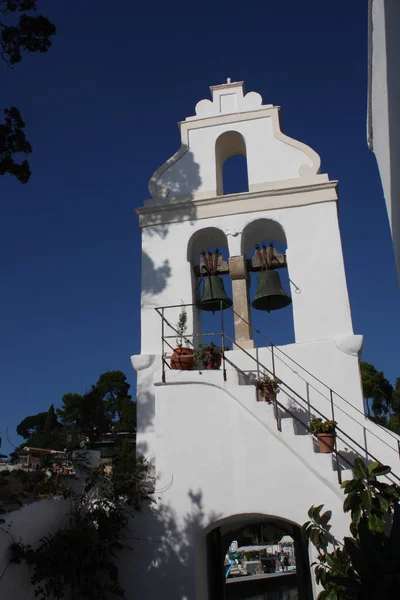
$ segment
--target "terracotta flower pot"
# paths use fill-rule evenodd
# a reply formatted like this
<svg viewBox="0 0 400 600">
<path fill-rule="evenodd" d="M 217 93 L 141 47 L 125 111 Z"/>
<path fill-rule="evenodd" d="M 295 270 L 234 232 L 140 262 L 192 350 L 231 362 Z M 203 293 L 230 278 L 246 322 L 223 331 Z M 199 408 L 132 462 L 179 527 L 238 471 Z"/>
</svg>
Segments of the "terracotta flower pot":
<svg viewBox="0 0 400 600">
<path fill-rule="evenodd" d="M 321 453 L 332 453 L 335 445 L 335 435 L 331 433 L 332 434 L 326 433 L 321 433 L 317 435 L 317 436 L 319 444 L 319 448 Z"/>
<path fill-rule="evenodd" d="M 193 370 L 194 365 L 194 361 L 193 350 L 190 348 L 179 347 L 174 349 L 170 364 L 172 369 L 177 370 Z"/>
<path fill-rule="evenodd" d="M 206 370 L 217 370 L 220 368 L 222 359 L 221 355 L 217 355 L 214 359 L 209 360 L 203 359 L 203 369 Z"/>
</svg>

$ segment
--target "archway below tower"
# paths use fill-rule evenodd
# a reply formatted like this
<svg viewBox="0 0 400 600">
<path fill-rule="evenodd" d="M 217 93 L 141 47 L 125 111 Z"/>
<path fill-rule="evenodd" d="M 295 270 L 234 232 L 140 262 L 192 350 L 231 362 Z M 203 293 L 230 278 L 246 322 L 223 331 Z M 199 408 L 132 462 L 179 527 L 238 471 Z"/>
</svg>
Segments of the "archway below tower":
<svg viewBox="0 0 400 600">
<path fill-rule="evenodd" d="M 298 525 L 280 517 L 256 514 L 239 514 L 225 519 L 208 531 L 206 538 L 208 593 L 208 600 L 307 600 L 312 596 L 310 570 L 307 547 Z"/>
</svg>

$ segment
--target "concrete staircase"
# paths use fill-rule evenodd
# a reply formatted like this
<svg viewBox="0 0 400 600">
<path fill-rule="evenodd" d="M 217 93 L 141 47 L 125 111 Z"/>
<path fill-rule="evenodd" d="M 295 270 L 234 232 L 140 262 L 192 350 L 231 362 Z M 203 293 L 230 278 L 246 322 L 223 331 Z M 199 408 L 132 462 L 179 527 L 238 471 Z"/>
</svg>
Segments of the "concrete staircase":
<svg viewBox="0 0 400 600">
<path fill-rule="evenodd" d="M 257 400 L 257 392 L 253 384 L 243 384 L 244 379 L 241 373 L 233 370 L 228 370 L 229 391 L 234 395 L 239 403 L 262 425 L 275 437 L 291 448 L 293 452 L 303 463 L 307 463 L 310 469 L 315 472 L 320 473 L 323 477 L 336 485 L 340 485 L 340 482 L 353 478 L 353 470 L 340 459 L 340 454 L 337 460 L 335 454 L 321 453 L 315 437 L 307 431 L 307 422 L 302 424 L 296 419 L 283 407 L 276 407 L 271 403 Z M 276 416 L 276 410 L 278 414 L 278 422 Z M 234 387 L 231 385 L 235 381 Z"/>
</svg>

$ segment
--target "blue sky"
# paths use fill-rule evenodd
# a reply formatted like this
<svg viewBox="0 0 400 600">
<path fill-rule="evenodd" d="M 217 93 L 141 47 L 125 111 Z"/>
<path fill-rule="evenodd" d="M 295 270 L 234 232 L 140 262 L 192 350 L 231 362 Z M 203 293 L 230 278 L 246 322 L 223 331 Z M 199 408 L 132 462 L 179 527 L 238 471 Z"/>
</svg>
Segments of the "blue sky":
<svg viewBox="0 0 400 600">
<path fill-rule="evenodd" d="M 365 335 L 363 359 L 372 362 L 392 380 L 400 373 L 398 361 L 399 317 L 399 294 L 387 217 L 376 162 L 366 145 L 367 58 L 367 2 L 361 0 L 328 2 L 287 0 L 236 5 L 226 2 L 193 4 L 179 0 L 173 4 L 94 0 L 59 2 L 39 0 L 40 9 L 58 26 L 53 46 L 46 56 L 28 56 L 10 73 L 5 66 L 0 71 L 1 106 L 18 105 L 27 124 L 27 135 L 33 147 L 31 181 L 25 187 L 9 177 L 0 178 L 0 294 L 1 328 L 0 359 L 2 394 L 0 425 L 4 452 L 11 448 L 3 438 L 6 426 L 13 443 L 21 443 L 14 430 L 20 419 L 59 403 L 64 392 L 85 390 L 107 369 L 123 369 L 134 384 L 130 355 L 139 352 L 140 235 L 134 210 L 148 196 L 147 183 L 154 170 L 176 151 L 180 143 L 177 122 L 194 113 L 195 102 L 208 96 L 208 86 L 224 82 L 228 76 L 245 81 L 246 89 L 261 92 L 265 103 L 281 105 L 284 133 L 311 145 L 322 156 L 322 171 L 341 182 L 339 212 L 345 262 L 355 331 Z"/>
</svg>

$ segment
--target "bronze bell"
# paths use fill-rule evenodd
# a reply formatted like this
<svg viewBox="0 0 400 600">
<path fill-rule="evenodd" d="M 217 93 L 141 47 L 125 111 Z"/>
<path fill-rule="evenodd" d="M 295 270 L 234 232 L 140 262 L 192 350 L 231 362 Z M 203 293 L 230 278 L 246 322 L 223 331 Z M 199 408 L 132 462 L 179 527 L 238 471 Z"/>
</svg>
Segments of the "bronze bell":
<svg viewBox="0 0 400 600">
<path fill-rule="evenodd" d="M 281 284 L 279 274 L 273 270 L 267 270 L 259 272 L 257 286 L 257 292 L 252 303 L 253 308 L 260 310 L 264 310 L 268 312 L 286 307 L 292 302 L 291 298 L 284 290 Z"/>
<path fill-rule="evenodd" d="M 202 310 L 215 312 L 221 310 L 221 302 L 222 304 L 222 311 L 232 306 L 232 299 L 228 297 L 225 291 L 223 281 L 221 277 L 217 275 L 206 276 L 204 280 L 204 286 L 202 298 L 198 304 L 198 308 Z"/>
</svg>

